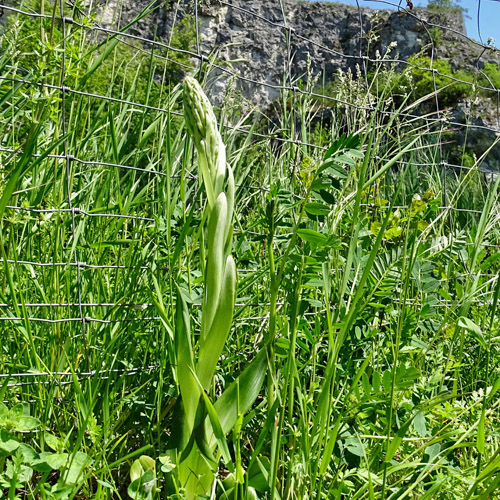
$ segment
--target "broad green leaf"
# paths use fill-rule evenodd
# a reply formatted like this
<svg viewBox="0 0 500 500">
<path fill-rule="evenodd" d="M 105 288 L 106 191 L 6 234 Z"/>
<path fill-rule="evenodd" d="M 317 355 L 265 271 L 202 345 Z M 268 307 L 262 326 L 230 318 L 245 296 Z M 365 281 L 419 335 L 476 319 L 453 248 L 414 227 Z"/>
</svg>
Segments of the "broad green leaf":
<svg viewBox="0 0 500 500">
<path fill-rule="evenodd" d="M 166 455 L 162 456 L 159 456 L 158 458 L 161 464 L 161 469 L 163 472 L 170 473 L 174 468 L 175 470 L 176 464 L 172 462 L 170 456 Z"/>
<path fill-rule="evenodd" d="M 335 140 L 327 151 L 324 156 L 325 160 L 329 158 L 339 151 L 345 149 L 352 149 L 357 148 L 360 143 L 361 136 L 352 134 L 348 135 L 342 134 L 339 138 Z"/>
<path fill-rule="evenodd" d="M 202 311 L 201 342 L 204 342 L 212 326 L 213 321 L 217 311 L 222 284 L 224 277 L 224 267 L 225 263 L 224 250 L 227 216 L 227 201 L 224 193 L 220 193 L 209 216 L 207 246 L 207 261 L 206 268 L 205 287 Z"/>
<path fill-rule="evenodd" d="M 276 356 L 284 358 L 288 356 L 290 345 L 289 339 L 282 337 L 278 337 L 275 342 L 275 354 Z"/>
<path fill-rule="evenodd" d="M 13 419 L 30 416 L 30 409 L 28 404 L 26 403 L 20 403 L 11 408 L 10 413 L 10 418 Z"/>
<path fill-rule="evenodd" d="M 326 205 L 322 203 L 318 202 L 310 202 L 305 205 L 305 210 L 308 214 L 313 215 L 327 215 L 329 214 L 331 209 Z"/>
<path fill-rule="evenodd" d="M 324 245 L 328 240 L 327 236 L 311 229 L 300 229 L 297 231 L 297 235 L 304 240 L 308 242 L 320 245 Z"/>
<path fill-rule="evenodd" d="M 413 423 L 414 428 L 417 435 L 421 437 L 425 437 L 427 434 L 427 430 L 425 416 L 420 410 L 419 412 L 417 412 L 414 418 Z"/>
<path fill-rule="evenodd" d="M 70 456 L 69 463 L 69 468 L 65 476 L 64 475 L 66 484 L 75 484 L 83 479 L 83 474 L 84 469 L 92 463 L 91 459 L 86 453 L 80 452 L 76 452 L 75 454 Z"/>
<path fill-rule="evenodd" d="M 344 133 L 342 136 L 333 142 L 325 154 L 324 159 L 326 160 L 329 158 L 342 148 L 344 143 L 345 137 Z"/>
<path fill-rule="evenodd" d="M 482 335 L 481 328 L 477 325 L 471 320 L 465 317 L 461 317 L 458 321 L 458 325 L 463 328 L 469 331 Z"/>
<path fill-rule="evenodd" d="M 230 255 L 226 260 L 224 274 L 216 312 L 211 326 L 207 334 L 205 339 L 200 339 L 199 358 L 196 368 L 196 374 L 204 390 L 209 390 L 218 361 L 227 339 L 232 322 L 236 291 L 236 266 L 232 257 Z"/>
<path fill-rule="evenodd" d="M 36 418 L 29 416 L 22 416 L 15 421 L 13 427 L 17 431 L 28 431 L 36 429 L 40 426 L 40 421 Z"/>
<path fill-rule="evenodd" d="M 323 177 L 319 176 L 314 179 L 311 185 L 311 189 L 314 191 L 319 191 L 330 188 L 332 184 L 330 178 L 326 177 Z"/>
<path fill-rule="evenodd" d="M 330 160 L 326 163 L 322 165 L 321 169 L 326 173 L 337 179 L 346 179 L 348 176 L 348 172 L 340 165 L 335 162 Z"/>
<path fill-rule="evenodd" d="M 127 490 L 128 495 L 135 500 L 148 500 L 152 499 L 154 488 L 155 490 L 156 479 L 154 471 L 151 469 L 149 469 L 136 479 L 132 481 Z"/>
<path fill-rule="evenodd" d="M 204 399 L 209 419 L 212 427 L 213 433 L 223 457 L 226 465 L 230 472 L 234 472 L 234 469 L 224 433 L 221 426 L 217 413 L 214 407 L 205 392 L 201 392 Z"/>
<path fill-rule="evenodd" d="M 212 466 L 208 462 L 195 443 L 192 448 L 189 454 L 176 468 L 176 474 L 180 487 L 184 489 L 184 494 L 183 499 L 188 500 L 199 500 L 199 495 L 209 495 L 215 476 Z M 192 473 L 196 470 L 196 474 Z"/>
<path fill-rule="evenodd" d="M 62 445 L 61 440 L 52 434 L 48 432 L 44 432 L 44 440 L 48 447 L 57 452 L 62 450 Z"/>
<path fill-rule="evenodd" d="M 210 440 L 213 435 L 212 429 L 205 423 L 209 420 L 204 418 L 208 417 L 205 402 L 203 398 L 200 399 L 199 412 L 202 418 L 198 422 L 193 432 L 193 436 L 195 441 L 195 445 L 198 449 L 198 451 L 215 474 L 217 467 L 217 460 L 214 454 L 215 447 L 211 445 Z"/>
<path fill-rule="evenodd" d="M 365 455 L 365 450 L 363 445 L 358 438 L 350 438 L 346 441 L 345 446 L 345 448 L 352 454 L 359 457 L 364 457 Z"/>
<path fill-rule="evenodd" d="M 334 161 L 340 164 L 346 164 L 350 166 L 354 166 L 357 164 L 356 163 L 355 159 L 351 156 L 347 154 L 343 154 L 336 156 L 334 159 Z"/>
<path fill-rule="evenodd" d="M 429 349 L 429 344 L 428 344 L 416 336 L 414 334 L 411 339 L 411 345 L 412 347 L 426 351 Z"/>
<path fill-rule="evenodd" d="M 424 279 L 423 278 L 422 282 L 418 281 L 419 287 L 423 293 L 429 293 L 437 289 L 440 285 L 439 281 L 436 279 L 432 277 L 428 277 Z"/>
<path fill-rule="evenodd" d="M 19 450 L 21 453 L 25 464 L 30 465 L 39 459 L 39 455 L 34 449 L 32 446 L 22 443 L 20 443 Z"/>
<path fill-rule="evenodd" d="M 487 346 L 482 333 L 480 327 L 471 320 L 465 317 L 461 317 L 458 321 L 458 326 L 459 326 L 470 332 L 472 336 L 476 339 L 485 350 L 487 350 Z"/>
<path fill-rule="evenodd" d="M 319 197 L 326 203 L 330 204 L 331 205 L 335 205 L 336 201 L 336 199 L 334 195 L 328 191 L 326 190 L 320 190 L 318 193 Z"/>
<path fill-rule="evenodd" d="M 382 223 L 378 221 L 375 221 L 371 223 L 370 229 L 373 235 L 377 236 L 379 233 L 382 226 Z"/>
<path fill-rule="evenodd" d="M 266 359 L 266 349 L 261 349 L 257 355 L 246 367 L 243 371 L 226 389 L 218 400 L 213 404 L 218 416 L 222 429 L 225 435 L 233 428 L 238 418 L 239 413 L 244 414 L 248 411 L 258 397 L 265 377 L 267 364 Z M 239 402 L 237 397 L 239 394 Z"/>
<path fill-rule="evenodd" d="M 58 453 L 44 452 L 40 453 L 40 457 L 38 465 L 42 464 L 46 464 L 51 468 L 49 469 L 57 470 L 63 467 L 67 463 L 69 455 L 66 453 Z"/>
<path fill-rule="evenodd" d="M 385 370 L 382 376 L 382 383 L 384 390 L 386 393 L 390 393 L 392 384 L 392 375 L 390 370 Z"/>
<path fill-rule="evenodd" d="M 154 459 L 146 455 L 143 455 L 137 459 L 133 462 L 129 472 L 130 476 L 131 482 L 133 482 L 140 478 L 146 471 L 150 469 L 155 470 L 155 463 Z"/>
<path fill-rule="evenodd" d="M 383 479 L 374 473 L 364 468 L 361 468 L 357 470 L 356 475 L 363 479 L 363 480 L 367 482 L 370 480 L 374 484 L 378 486 L 382 485 Z"/>
<path fill-rule="evenodd" d="M 2 450 L 8 454 L 11 454 L 19 447 L 20 443 L 14 436 L 8 432 L 4 430 L 0 430 L 0 450 Z"/>
<path fill-rule="evenodd" d="M 365 155 L 364 154 L 363 152 L 356 149 L 349 149 L 347 153 L 351 156 L 358 159 L 363 160 Z"/>
<path fill-rule="evenodd" d="M 155 461 L 152 457 L 145 455 L 143 455 L 138 459 L 141 465 L 144 470 L 152 469 L 155 470 L 156 464 L 155 466 Z"/>
<path fill-rule="evenodd" d="M 433 462 L 436 457 L 438 456 L 441 451 L 441 444 L 439 443 L 434 443 L 426 448 L 425 451 L 425 455 L 426 453 L 429 457 L 429 462 Z"/>
<path fill-rule="evenodd" d="M 183 423 L 185 424 L 187 436 L 191 433 L 194 425 L 198 404 L 200 397 L 200 389 L 193 375 L 194 369 L 193 353 L 191 344 L 190 319 L 188 308 L 179 288 L 178 287 L 176 299 L 176 315 L 174 336 L 177 366 L 176 373 L 181 394 L 184 413 Z"/>
</svg>

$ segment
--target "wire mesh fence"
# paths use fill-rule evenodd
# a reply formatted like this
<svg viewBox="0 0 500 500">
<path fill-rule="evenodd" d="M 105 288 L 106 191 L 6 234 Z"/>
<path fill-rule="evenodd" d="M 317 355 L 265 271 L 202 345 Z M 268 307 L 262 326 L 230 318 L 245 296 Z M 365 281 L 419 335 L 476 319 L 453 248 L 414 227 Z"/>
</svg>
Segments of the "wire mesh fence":
<svg viewBox="0 0 500 500">
<path fill-rule="evenodd" d="M 168 105 L 178 88 L 166 80 L 164 93 L 153 103 L 150 87 L 130 93 L 125 88 L 137 75 L 120 87 L 106 83 L 107 65 L 100 85 L 86 85 L 101 70 L 91 66 L 84 75 L 76 72 L 75 46 L 82 48 L 91 40 L 100 55 L 127 49 L 130 58 L 143 57 L 141 71 L 149 71 L 155 63 L 174 80 L 179 73 L 197 72 L 211 90 L 216 103 L 229 96 L 246 103 L 241 115 L 221 110 L 221 125 L 227 138 L 260 141 L 268 148 L 297 147 L 297 160 L 325 152 L 329 145 L 306 140 L 302 123 L 292 120 L 285 129 L 274 116 L 261 108 L 276 100 L 298 106 L 305 98 L 322 104 L 330 115 L 363 113 L 388 118 L 397 116 L 402 129 L 420 128 L 436 140 L 432 162 L 424 155 L 399 159 L 395 165 L 413 167 L 420 177 L 431 167 L 443 178 L 443 196 L 436 208 L 437 218 L 462 217 L 455 225 L 466 227 L 469 217 L 480 218 L 482 211 L 459 206 L 446 177 L 456 172 L 477 172 L 489 150 L 494 150 L 500 129 L 500 90 L 484 70 L 484 61 L 498 61 L 498 52 L 493 45 L 480 43 L 454 27 L 437 23 L 427 11 L 389 2 L 376 2 L 396 9 L 401 23 L 419 27 L 429 66 L 421 66 L 423 61 L 397 55 L 396 49 L 375 56 L 369 48 L 373 20 L 360 6 L 353 8 L 348 29 L 357 35 L 345 43 L 346 52 L 333 40 L 318 41 L 317 26 L 310 23 L 306 29 L 295 22 L 289 11 L 298 8 L 294 2 L 275 1 L 253 7 L 244 1 L 181 2 L 98 5 L 91 2 L 72 3 L 56 0 L 50 12 L 35 9 L 35 4 L 3 2 L 0 7 L 16 30 L 25 22 L 38 23 L 41 38 L 34 42 L 32 57 L 43 60 L 44 67 L 38 72 L 27 68 L 2 66 L 2 114 L 6 122 L 0 150 L 2 177 L 16 173 L 16 165 L 31 165 L 33 182 L 17 189 L 4 209 L 4 235 L 8 226 L 13 229 L 3 248 L 4 274 L 0 315 L 3 343 L 29 349 L 32 365 L 19 371 L 15 362 L 7 363 L 0 378 L 8 381 L 7 387 L 27 389 L 21 397 L 32 398 L 27 388 L 39 384 L 71 385 L 71 374 L 79 381 L 91 377 L 147 376 L 159 367 L 157 363 L 100 370 L 103 360 L 113 356 L 103 344 L 119 337 L 129 343 L 130 360 L 141 361 L 133 352 L 139 343 L 145 358 L 165 327 L 149 297 L 152 275 L 162 279 L 168 264 L 160 239 L 167 237 L 166 215 L 158 200 L 166 193 L 189 188 L 183 195 L 196 197 L 197 175 L 176 169 L 180 151 L 169 151 L 167 120 L 183 118 L 182 108 Z M 429 76 L 433 92 L 422 111 L 413 103 L 404 103 L 398 110 L 382 105 L 373 87 L 376 73 L 392 67 L 395 74 L 407 67 Z M 266 35 L 273 34 L 271 46 L 280 46 L 277 78 L 255 76 L 248 61 L 232 61 L 231 44 L 219 45 L 216 32 L 227 18 L 245 34 L 254 33 L 254 45 L 261 44 L 260 61 L 266 54 Z M 298 53 L 320 56 L 332 66 L 359 67 L 359 80 L 367 83 L 365 97 L 329 94 L 307 61 L 297 61 Z M 460 85 L 488 95 L 492 105 L 489 120 L 477 120 L 463 114 L 460 119 L 439 100 L 443 91 Z M 470 52 L 465 58 L 472 75 L 469 79 L 444 72 L 437 62 L 437 34 L 463 40 Z M 14 129 L 20 125 L 9 113 L 18 107 L 33 115 L 32 126 L 43 120 L 51 125 L 51 133 L 33 149 L 18 143 Z M 473 130 L 487 138 L 473 166 L 446 157 L 445 134 L 455 133 L 453 141 L 465 150 Z M 237 303 L 236 322 L 264 326 L 268 316 L 261 313 L 264 301 Z M 154 148 L 143 154 L 141 140 L 131 148 L 126 130 L 137 126 L 145 137 L 149 124 L 157 124 Z M 498 275 L 479 273 L 486 285 L 469 304 L 475 307 L 489 307 Z M 268 235 L 245 226 L 245 214 L 237 214 L 241 230 L 234 235 L 242 241 L 263 241 Z M 271 185 L 259 185 L 243 175 L 236 185 L 243 191 L 266 197 Z M 362 205 L 368 212 L 390 210 L 411 211 L 411 205 L 378 204 L 369 201 Z M 498 220 L 483 248 L 493 255 L 500 246 Z M 105 143 L 106 154 L 91 142 L 105 126 L 111 129 L 111 143 Z M 185 19 L 193 23 L 194 44 L 186 49 L 173 42 L 190 29 Z M 73 351 L 72 371 L 52 369 L 70 361 L 63 358 L 66 342 Z M 84 353 L 88 336 L 100 339 L 101 353 Z M 43 339 L 56 336 L 61 352 L 45 352 Z M 88 122 L 84 137 L 71 127 L 77 114 Z M 104 121 L 93 123 L 91 116 L 85 116 L 85 107 L 103 110 Z M 261 271 L 255 262 L 247 267 L 240 265 L 240 277 Z M 453 308 L 455 301 L 441 296 L 431 306 Z M 100 239 L 112 223 L 118 238 L 112 242 Z M 456 275 L 441 280 L 460 280 L 469 276 L 466 269 L 459 268 Z M 130 204 L 128 194 L 120 192 L 120 182 L 133 189 L 135 197 Z M 461 235 L 450 235 L 450 241 L 438 243 L 448 249 Z M 52 173 L 36 173 L 42 165 L 53 165 Z M 322 304 L 313 312 L 305 312 L 307 318 L 322 313 Z M 89 171 L 97 173 L 92 185 L 87 185 Z M 41 44 L 49 40 L 50 49 L 42 55 Z M 7 292 L 7 282 L 20 284 Z M 41 282 L 50 284 L 47 290 L 40 290 Z M 470 241 L 462 241 L 464 248 L 475 245 Z M 201 279 L 187 270 L 190 280 Z M 405 299 L 410 307 L 419 299 Z M 278 237 L 288 237 L 286 227 Z M 150 74 L 153 81 L 163 75 Z"/>
</svg>

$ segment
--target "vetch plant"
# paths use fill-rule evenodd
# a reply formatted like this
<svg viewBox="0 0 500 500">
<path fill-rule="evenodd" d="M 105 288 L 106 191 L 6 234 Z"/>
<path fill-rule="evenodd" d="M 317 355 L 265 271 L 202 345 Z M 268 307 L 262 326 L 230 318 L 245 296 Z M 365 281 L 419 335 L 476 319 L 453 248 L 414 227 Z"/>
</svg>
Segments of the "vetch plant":
<svg viewBox="0 0 500 500">
<path fill-rule="evenodd" d="M 174 465 L 167 475 L 167 493 L 178 493 L 188 500 L 213 491 L 219 455 L 223 456 L 225 465 L 237 479 L 239 491 L 243 491 L 244 476 L 240 460 L 233 464 L 225 437 L 236 426 L 241 427 L 242 416 L 251 406 L 257 397 L 265 375 L 265 352 L 261 351 L 215 402 L 211 402 L 207 394 L 212 387 L 216 367 L 230 331 L 236 295 L 236 266 L 231 253 L 235 185 L 231 167 L 227 165 L 225 147 L 217 127 L 217 123 L 211 104 L 196 80 L 187 76 L 183 89 L 186 127 L 198 154 L 198 167 L 207 197 L 207 204 L 202 224 L 206 223 L 206 245 L 201 244 L 200 255 L 205 256 L 204 277 L 204 289 L 200 330 L 197 345 L 193 341 L 189 308 L 179 288 L 177 289 L 175 323 L 172 329 L 158 293 L 158 308 L 172 339 L 175 361 L 174 376 L 179 392 L 167 455 Z"/>
</svg>

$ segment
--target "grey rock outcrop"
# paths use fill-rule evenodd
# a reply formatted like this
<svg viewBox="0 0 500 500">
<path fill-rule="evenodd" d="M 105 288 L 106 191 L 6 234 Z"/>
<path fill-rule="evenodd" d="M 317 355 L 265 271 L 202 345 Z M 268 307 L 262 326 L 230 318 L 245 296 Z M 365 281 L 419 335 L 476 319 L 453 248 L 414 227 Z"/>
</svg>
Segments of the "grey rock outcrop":
<svg viewBox="0 0 500 500">
<path fill-rule="evenodd" d="M 154 36 L 167 41 L 173 26 L 186 16 L 197 16 L 201 54 L 214 54 L 222 67 L 218 73 L 229 78 L 233 73 L 249 81 L 240 80 L 237 87 L 257 106 L 270 103 L 279 93 L 279 87 L 304 75 L 307 69 L 307 60 L 311 61 L 311 72 L 329 81 L 339 69 L 347 70 L 363 63 L 363 57 L 377 58 L 377 54 L 384 54 L 391 42 L 396 42 L 398 58 L 404 60 L 426 47 L 430 54 L 432 37 L 440 36 L 439 48 L 434 48 L 434 56 L 450 60 L 455 67 L 475 66 L 482 50 L 466 39 L 463 16 L 461 12 L 441 13 L 418 8 L 411 11 L 377 10 L 353 7 L 332 2 L 320 1 L 313 2 L 290 0 L 285 1 L 283 10 L 281 0 L 232 0 L 228 2 L 220 0 L 200 1 L 197 10 L 194 0 L 159 1 L 155 11 L 132 26 L 130 31 L 150 38 Z M 146 0 L 128 1 L 112 0 L 106 4 L 104 19 L 106 24 L 114 23 L 122 26 L 131 21 L 150 2 Z M 215 89 L 216 94 L 222 92 L 224 85 L 220 82 Z M 436 25 L 447 27 L 438 35 Z"/>
<path fill-rule="evenodd" d="M 283 9 L 281 0 L 179 0 L 159 1 L 154 13 L 143 18 L 131 28 L 131 32 L 150 38 L 154 35 L 167 43 L 173 27 L 185 16 L 197 17 L 199 53 L 216 61 L 210 80 L 212 96 L 217 104 L 221 101 L 230 82 L 234 81 L 234 86 L 248 102 L 249 106 L 265 108 L 278 97 L 282 86 L 292 87 L 308 73 L 327 83 L 341 70 L 347 71 L 363 65 L 367 59 L 380 59 L 393 42 L 398 43 L 391 53 L 391 58 L 407 61 L 410 56 L 421 51 L 432 57 L 448 60 L 453 68 L 476 71 L 487 61 L 498 63 L 498 50 L 485 49 L 467 38 L 463 15 L 460 11 L 443 13 L 416 7 L 413 11 L 378 10 L 352 7 L 332 2 L 285 0 Z M 489 101 L 479 99 L 475 102 L 463 101 L 452 112 L 454 121 L 479 125 L 467 138 L 468 145 L 480 156 L 500 132 L 496 107 Z M 148 4 L 150 0 L 122 0 L 120 16 L 111 17 L 109 1 L 104 14 L 104 22 L 124 25 L 129 22 Z M 497 169 L 500 158 L 500 147 L 494 156 Z"/>
</svg>

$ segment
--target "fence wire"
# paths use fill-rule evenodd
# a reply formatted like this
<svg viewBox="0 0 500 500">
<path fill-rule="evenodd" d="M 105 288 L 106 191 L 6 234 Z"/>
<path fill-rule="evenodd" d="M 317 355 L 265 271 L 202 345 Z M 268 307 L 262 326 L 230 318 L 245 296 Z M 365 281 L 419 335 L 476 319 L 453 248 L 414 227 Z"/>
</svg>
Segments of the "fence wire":
<svg viewBox="0 0 500 500">
<path fill-rule="evenodd" d="M 139 100 L 92 92 L 74 86 L 67 81 L 67 65 L 71 59 L 66 44 L 69 27 L 95 35 L 103 47 L 112 42 L 177 67 L 181 72 L 200 71 L 206 67 L 253 90 L 256 95 L 265 90 L 289 95 L 294 104 L 306 96 L 341 108 L 405 119 L 403 126 L 410 127 L 422 124 L 440 137 L 452 128 L 488 132 L 494 137 L 500 134 L 500 91 L 482 70 L 481 64 L 485 57 L 498 57 L 498 51 L 490 44 L 484 44 L 451 27 L 431 22 L 418 10 L 413 11 L 397 3 L 379 0 L 368 0 L 362 5 L 385 4 L 418 23 L 428 38 L 431 54 L 429 67 L 423 67 L 407 59 L 396 57 L 369 57 L 363 44 L 367 32 L 363 24 L 363 11 L 358 2 L 358 54 L 342 52 L 302 31 L 287 14 L 288 1 L 271 0 L 268 11 L 281 13 L 273 19 L 252 8 L 249 2 L 216 0 L 206 3 L 178 1 L 172 2 L 172 11 L 182 11 L 194 19 L 195 47 L 188 50 L 177 47 L 169 41 L 176 26 L 175 21 L 169 26 L 170 32 L 160 39 L 139 35 L 135 29 L 125 29 L 101 22 L 94 16 L 77 9 L 72 17 L 67 15 L 64 0 L 57 0 L 53 15 L 34 11 L 21 2 L 1 2 L 0 10 L 21 19 L 48 20 L 59 25 L 62 33 L 60 76 L 58 85 L 27 77 L 20 71 L 14 76 L 0 74 L 0 82 L 12 85 L 12 92 L 55 92 L 59 94 L 59 118 L 55 124 L 62 138 L 56 147 L 42 153 L 25 151 L 22 145 L 11 145 L 6 138 L 0 146 L 0 166 L 4 172 L 10 161 L 27 155 L 34 160 L 51 160 L 64 166 L 66 193 L 59 206 L 48 206 L 46 202 L 38 206 L 6 205 L 9 217 L 32 217 L 39 230 L 48 216 L 70 217 L 69 232 L 61 236 L 71 258 L 66 261 L 55 260 L 49 255 L 36 255 L 35 248 L 29 255 L 3 256 L 4 265 L 12 268 L 25 267 L 35 281 L 38 273 L 60 268 L 68 272 L 66 294 L 57 301 L 1 301 L 0 306 L 0 325 L 4 326 L 5 335 L 19 323 L 53 325 L 80 323 L 81 334 L 71 334 L 87 351 L 86 340 L 88 329 L 93 325 L 110 328 L 122 324 L 139 323 L 137 334 L 150 334 L 161 328 L 161 318 L 154 313 L 154 304 L 143 299 L 145 282 L 160 266 L 151 255 L 149 264 L 136 266 L 131 262 L 123 263 L 117 251 L 115 264 L 101 263 L 90 242 L 81 243 L 87 224 L 94 219 L 107 225 L 112 218 L 127 226 L 126 230 L 144 237 L 141 246 L 156 242 L 148 228 L 156 229 L 160 218 L 153 208 L 148 216 L 133 214 L 133 208 L 143 213 L 143 207 L 113 207 L 107 213 L 98 208 L 79 206 L 84 200 L 82 185 L 75 191 L 75 168 L 82 167 L 123 170 L 133 175 L 158 178 L 162 182 L 172 179 L 188 179 L 196 184 L 197 176 L 190 172 L 167 174 L 157 162 L 144 167 L 128 162 L 115 162 L 100 158 L 84 158 L 67 131 L 67 102 L 75 95 L 94 101 L 166 116 L 183 117 L 182 111 L 148 104 Z M 382 110 L 367 93 L 368 103 L 360 104 L 303 86 L 296 80 L 294 67 L 297 43 L 304 43 L 336 58 L 359 65 L 366 85 L 369 89 L 369 65 L 408 67 L 431 75 L 435 96 L 432 110 L 421 116 L 409 105 L 401 111 Z M 260 21 L 282 34 L 283 78 L 275 82 L 248 77 L 236 70 L 231 60 L 224 60 L 218 47 L 209 47 L 204 39 L 202 9 L 212 13 L 220 9 L 245 14 L 251 27 Z M 437 80 L 438 76 L 453 85 L 464 85 L 495 95 L 496 125 L 456 121 L 440 104 Z M 0 378 L 17 380 L 6 385 L 10 388 L 41 385 L 71 385 L 73 375 L 79 380 L 97 376 L 102 378 L 152 372 L 160 367 L 153 365 L 102 370 L 92 367 L 90 358 L 84 371 L 12 371 L 0 374 Z M 470 66 L 488 81 L 489 86 L 444 73 L 435 68 L 437 48 L 431 33 L 432 29 L 452 34 L 465 41 L 479 53 L 470 54 Z M 124 272 L 133 285 L 121 292 L 133 295 L 137 289 L 137 297 L 128 296 L 120 300 L 84 300 L 91 294 L 81 275 L 91 271 L 106 273 Z M 301 140 L 300 133 L 276 128 L 263 132 L 226 118 L 220 126 L 229 133 L 256 138 L 274 144 L 298 146 L 313 151 L 324 152 L 328 147 Z M 255 329 L 263 329 L 269 316 L 251 313 L 269 304 L 265 301 L 256 303 L 238 302 L 235 317 L 236 324 L 256 322 Z M 421 168 L 438 166 L 443 172 L 457 170 L 472 172 L 478 168 L 445 161 L 441 138 L 438 143 L 439 158 L 436 162 L 412 161 L 410 165 Z M 445 218 L 451 214 L 479 217 L 482 211 L 452 206 L 447 198 L 446 175 L 444 175 L 443 201 L 437 208 Z M 492 291 L 477 293 L 469 304 L 479 307 L 492 306 Z M 234 232 L 248 240 L 263 241 L 267 234 L 247 230 Z M 268 193 L 271 187 L 240 183 L 238 187 L 257 193 Z M 156 15 L 158 4 L 154 4 L 134 13 L 148 19 Z M 432 303 L 430 307 L 454 307 L 456 302 L 442 298 Z M 439 282 L 471 278 L 469 273 L 439 279 Z M 243 276 L 249 276 L 261 270 L 241 267 L 238 271 Z M 480 272 L 477 276 L 495 283 L 499 276 Z M 305 312 L 304 317 L 311 321 L 324 310 L 320 308 L 313 312 Z M 390 207 L 364 203 L 365 209 L 386 210 Z M 481 246 L 493 252 L 500 244 L 488 241 Z M 48 311 L 47 317 L 30 314 L 28 310 Z M 419 299 L 405 299 L 405 305 L 419 305 Z M 408 210 L 412 205 L 398 205 L 391 209 Z M 177 60 L 173 55 L 186 56 L 190 62 Z M 68 310 L 73 316 L 60 317 L 63 310 Z M 398 160 L 396 164 L 406 166 L 409 160 Z M 474 246 L 474 242 L 463 242 L 464 247 Z M 283 232 L 278 237 L 289 238 L 289 233 Z"/>
</svg>

